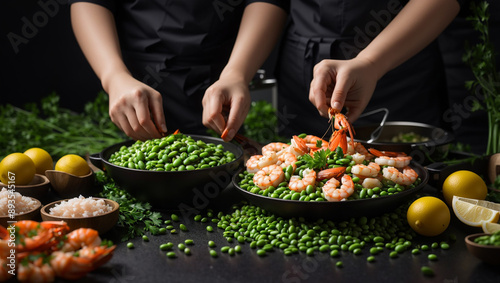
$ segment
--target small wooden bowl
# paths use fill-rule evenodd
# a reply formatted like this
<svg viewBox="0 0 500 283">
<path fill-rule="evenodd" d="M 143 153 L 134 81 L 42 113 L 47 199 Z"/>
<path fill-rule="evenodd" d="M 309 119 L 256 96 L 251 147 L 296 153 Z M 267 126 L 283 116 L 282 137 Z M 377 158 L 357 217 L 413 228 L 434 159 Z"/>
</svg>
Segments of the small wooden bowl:
<svg viewBox="0 0 500 283">
<path fill-rule="evenodd" d="M 67 201 L 70 199 L 59 200 L 43 206 L 40 212 L 43 221 L 62 221 L 66 222 L 69 227 L 71 231 L 80 228 L 90 228 L 96 230 L 101 234 L 105 233 L 115 226 L 118 220 L 119 214 L 119 204 L 116 202 L 108 199 L 102 198 L 93 198 L 96 199 L 103 199 L 106 203 L 112 207 L 111 211 L 101 215 L 96 216 L 84 217 L 65 217 L 55 216 L 50 214 L 50 208 L 54 207 L 57 204 L 59 204 L 63 201 Z"/>
<path fill-rule="evenodd" d="M 30 197 L 34 198 L 38 200 L 44 200 L 47 196 L 49 191 L 50 185 L 50 181 L 45 175 L 36 174 L 32 180 L 29 184 L 20 186 L 21 185 L 15 185 L 15 191 L 20 193 L 21 195 Z M 8 185 L 4 184 L 0 182 L 0 188 L 7 188 L 8 190 Z"/>
<path fill-rule="evenodd" d="M 0 218 L 0 225 L 7 227 L 9 221 L 13 221 L 30 220 L 38 221 L 40 217 L 40 210 L 42 206 L 41 202 L 37 199 L 32 197 L 29 197 L 33 200 L 37 202 L 37 206 L 33 209 L 24 213 L 14 215 L 14 219 L 13 219 L 8 216 L 10 215 L 1 215 Z"/>
<path fill-rule="evenodd" d="M 491 246 L 479 244 L 474 242 L 474 239 L 481 236 L 489 235 L 485 233 L 478 233 L 476 234 L 468 235 L 465 239 L 465 241 L 468 251 L 476 257 L 486 263 L 493 265 L 500 265 L 500 246 Z"/>
<path fill-rule="evenodd" d="M 52 170 L 46 170 L 45 173 L 51 183 L 52 187 L 59 196 L 63 198 L 70 198 L 77 197 L 80 195 L 87 196 L 91 195 L 92 190 L 94 187 L 94 182 L 95 178 L 94 173 L 91 169 L 90 173 L 84 176 L 78 176 L 64 172 L 60 171 Z"/>
</svg>

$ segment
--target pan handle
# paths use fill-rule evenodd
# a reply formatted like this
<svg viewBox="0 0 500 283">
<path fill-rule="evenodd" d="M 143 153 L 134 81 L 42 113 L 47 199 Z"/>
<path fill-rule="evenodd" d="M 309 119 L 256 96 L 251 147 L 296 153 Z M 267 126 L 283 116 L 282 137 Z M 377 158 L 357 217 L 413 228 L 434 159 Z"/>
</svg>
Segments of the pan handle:
<svg viewBox="0 0 500 283">
<path fill-rule="evenodd" d="M 439 190 L 441 190 L 443 184 L 446 178 L 452 173 L 456 171 L 462 170 L 466 170 L 474 172 L 479 175 L 483 175 L 487 172 L 488 164 L 489 160 L 491 156 L 474 156 L 464 160 L 456 164 L 450 165 L 442 162 L 438 162 L 427 165 L 426 168 L 429 173 L 429 185 L 430 185 Z"/>
<path fill-rule="evenodd" d="M 100 158 L 100 153 L 89 154 L 89 159 L 92 164 L 98 168 L 103 170 L 104 169 L 101 157 Z"/>
</svg>

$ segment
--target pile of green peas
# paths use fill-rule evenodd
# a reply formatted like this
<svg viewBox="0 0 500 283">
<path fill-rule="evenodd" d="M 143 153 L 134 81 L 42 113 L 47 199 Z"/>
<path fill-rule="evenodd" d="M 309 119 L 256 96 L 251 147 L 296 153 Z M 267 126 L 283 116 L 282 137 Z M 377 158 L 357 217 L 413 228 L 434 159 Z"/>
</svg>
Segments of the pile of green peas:
<svg viewBox="0 0 500 283">
<path fill-rule="evenodd" d="M 490 235 L 486 235 L 478 237 L 474 239 L 474 242 L 483 245 L 496 246 L 500 246 L 500 231 L 498 231 Z"/>
<path fill-rule="evenodd" d="M 367 262 L 376 262 L 377 257 L 384 254 L 392 259 L 396 259 L 405 252 L 410 252 L 414 257 L 426 252 L 429 261 L 437 261 L 437 255 L 433 253 L 439 249 L 446 250 L 451 246 L 446 242 L 428 244 L 416 244 L 411 241 L 418 235 L 410 228 L 406 220 L 406 212 L 410 203 L 404 204 L 393 211 L 393 212 L 370 218 L 366 217 L 352 218 L 342 221 L 325 220 L 321 218 L 313 221 L 302 218 L 286 218 L 274 215 L 259 207 L 243 202 L 232 207 L 232 212 L 227 214 L 209 209 L 206 216 L 196 215 L 193 220 L 204 223 L 210 222 L 216 224 L 218 229 L 229 243 L 236 243 L 238 246 L 248 244 L 250 248 L 255 250 L 258 256 L 264 257 L 269 253 L 280 250 L 287 256 L 300 253 L 310 256 L 322 253 L 337 259 L 336 266 L 340 268 L 344 265 L 340 259 L 347 253 L 366 257 Z M 426 276 L 434 276 L 433 270 L 427 266 L 422 266 L 422 273 Z M 452 233 L 448 238 L 452 241 L 457 240 Z M 211 249 L 211 255 L 217 258 L 217 253 Z M 209 248 L 216 245 L 209 242 Z"/>
<path fill-rule="evenodd" d="M 145 141 L 137 141 L 129 147 L 123 146 L 109 157 L 109 162 L 118 166 L 134 169 L 157 171 L 178 171 L 204 169 L 222 165 L 231 162 L 235 160 L 235 156 L 232 152 L 224 150 L 223 144 L 206 143 L 201 140 L 195 140 L 191 137 L 180 133 L 166 136 L 159 139 L 153 139 Z"/>
</svg>

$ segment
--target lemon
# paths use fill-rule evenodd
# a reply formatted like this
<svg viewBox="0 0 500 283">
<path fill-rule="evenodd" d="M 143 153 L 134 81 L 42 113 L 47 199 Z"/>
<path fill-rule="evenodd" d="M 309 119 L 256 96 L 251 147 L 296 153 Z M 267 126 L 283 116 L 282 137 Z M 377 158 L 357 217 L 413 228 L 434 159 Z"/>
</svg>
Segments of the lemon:
<svg viewBox="0 0 500 283">
<path fill-rule="evenodd" d="M 77 155 L 73 154 L 69 154 L 60 158 L 57 162 L 55 166 L 55 170 L 65 172 L 73 175 L 80 176 L 84 176 L 90 173 L 90 168 L 87 162 L 81 157 Z"/>
<path fill-rule="evenodd" d="M 500 224 L 498 223 L 483 222 L 482 224 L 482 228 L 484 233 L 492 234 L 497 232 L 500 231 Z"/>
<path fill-rule="evenodd" d="M 43 149 L 39 148 L 31 148 L 27 150 L 24 153 L 32 159 L 35 165 L 37 174 L 45 175 L 45 171 L 53 169 L 54 163 L 53 165 L 53 160 L 51 156 L 48 152 Z"/>
<path fill-rule="evenodd" d="M 488 191 L 487 187 L 484 181 L 480 176 L 475 173 L 471 171 L 465 170 L 461 170 L 453 173 L 448 176 L 445 180 L 442 187 L 443 196 L 447 204 L 451 206 L 452 202 L 453 196 L 457 196 L 475 199 L 485 200 Z"/>
<path fill-rule="evenodd" d="M 13 184 L 19 186 L 26 185 L 32 181 L 34 176 L 36 172 L 36 168 L 34 163 L 29 156 L 22 153 L 11 153 L 4 158 L 0 163 L 0 181 L 5 184 Z"/>
<path fill-rule="evenodd" d="M 483 222 L 487 222 L 494 223 L 498 222 L 500 215 L 500 211 L 483 206 L 476 204 L 472 203 L 466 199 L 455 196 L 453 199 L 452 204 L 453 210 L 458 219 L 467 225 L 477 227 L 481 227 Z"/>
<path fill-rule="evenodd" d="M 426 196 L 418 199 L 413 202 L 408 209 L 407 214 L 407 221 L 411 228 L 416 232 L 424 236 L 436 236 L 444 232 L 450 224 L 450 212 L 448 207 L 441 199 L 434 197 Z"/>
</svg>

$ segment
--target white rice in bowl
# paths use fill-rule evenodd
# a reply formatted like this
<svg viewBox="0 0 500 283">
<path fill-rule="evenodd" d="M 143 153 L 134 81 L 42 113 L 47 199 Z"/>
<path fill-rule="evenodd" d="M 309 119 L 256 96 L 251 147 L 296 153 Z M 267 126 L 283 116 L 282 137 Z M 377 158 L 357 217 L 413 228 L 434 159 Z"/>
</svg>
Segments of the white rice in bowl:
<svg viewBox="0 0 500 283">
<path fill-rule="evenodd" d="M 12 193 L 8 191 L 5 187 L 0 192 L 0 216 L 7 216 L 9 213 L 9 208 L 8 206 L 9 202 L 15 206 L 15 215 L 22 214 L 30 211 L 38 207 L 38 202 L 33 199 L 29 197 L 23 196 L 20 193 L 16 192 L 13 193 L 14 197 L 10 196 Z"/>
<path fill-rule="evenodd" d="M 54 216 L 75 218 L 80 217 L 90 217 L 95 216 L 102 215 L 113 210 L 112 206 L 108 205 L 103 199 L 96 199 L 91 197 L 87 198 L 80 195 L 78 198 L 69 199 L 58 204 L 51 208 L 49 214 Z"/>
</svg>

